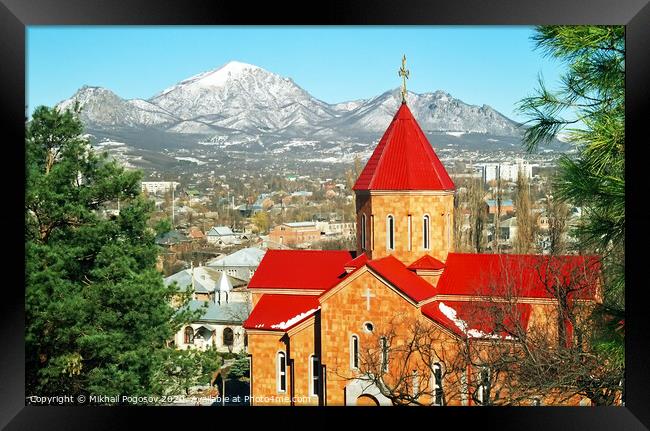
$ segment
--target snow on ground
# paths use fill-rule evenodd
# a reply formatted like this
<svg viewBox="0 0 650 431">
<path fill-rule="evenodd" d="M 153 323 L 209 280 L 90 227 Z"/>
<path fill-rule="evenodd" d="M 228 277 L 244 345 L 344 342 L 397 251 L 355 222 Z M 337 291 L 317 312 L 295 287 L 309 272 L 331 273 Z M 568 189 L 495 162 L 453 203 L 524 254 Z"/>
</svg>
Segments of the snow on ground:
<svg viewBox="0 0 650 431">
<path fill-rule="evenodd" d="M 446 131 L 445 134 L 456 137 L 460 137 L 467 133 L 466 132 L 456 131 Z"/>
<path fill-rule="evenodd" d="M 175 159 L 183 161 L 187 161 L 195 163 L 198 165 L 203 165 L 207 163 L 193 157 L 174 157 Z"/>
</svg>

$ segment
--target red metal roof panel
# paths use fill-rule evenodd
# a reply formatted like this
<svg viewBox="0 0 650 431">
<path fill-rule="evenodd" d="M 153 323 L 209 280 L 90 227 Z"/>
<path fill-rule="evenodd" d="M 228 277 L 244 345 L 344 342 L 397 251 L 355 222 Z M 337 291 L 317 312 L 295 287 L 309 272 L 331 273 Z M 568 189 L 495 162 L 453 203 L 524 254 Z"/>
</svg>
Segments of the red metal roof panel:
<svg viewBox="0 0 650 431">
<path fill-rule="evenodd" d="M 435 295 L 435 288 L 426 281 L 412 272 L 400 261 L 391 255 L 390 255 L 383 258 L 369 261 L 365 264 L 370 268 L 376 272 L 388 281 L 395 287 L 417 303 Z"/>
<path fill-rule="evenodd" d="M 406 104 L 402 104 L 382 137 L 355 184 L 352 190 L 454 190 L 455 186 L 444 167 L 435 153 L 431 145 Z"/>
<path fill-rule="evenodd" d="M 263 294 L 259 300 L 246 321 L 244 322 L 243 327 L 247 329 L 255 329 L 277 331 L 286 331 L 313 315 L 319 308 L 319 304 L 318 297 L 314 295 L 283 295 Z"/>
<path fill-rule="evenodd" d="M 584 256 L 570 255 L 560 256 L 538 255 L 484 254 L 450 253 L 447 258 L 444 271 L 437 286 L 437 293 L 445 295 L 510 296 L 533 298 L 554 298 L 554 292 L 565 288 L 570 297 L 582 299 L 596 299 L 601 270 L 600 259 L 596 256 Z"/>
<path fill-rule="evenodd" d="M 303 289 L 326 290 L 336 284 L 345 273 L 344 265 L 355 257 L 355 251 L 337 250 L 267 250 L 267 251 L 250 281 L 248 287 L 252 289 L 257 288 L 292 289 Z"/>
</svg>

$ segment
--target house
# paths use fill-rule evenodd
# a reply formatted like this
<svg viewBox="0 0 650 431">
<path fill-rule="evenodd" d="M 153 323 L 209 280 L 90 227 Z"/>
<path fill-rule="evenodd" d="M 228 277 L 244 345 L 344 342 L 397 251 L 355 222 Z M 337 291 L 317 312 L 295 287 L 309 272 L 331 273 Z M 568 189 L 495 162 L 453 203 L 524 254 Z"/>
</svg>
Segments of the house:
<svg viewBox="0 0 650 431">
<path fill-rule="evenodd" d="M 185 242 L 190 242 L 191 240 L 181 232 L 176 230 L 171 231 L 167 232 L 157 235 L 155 239 L 156 244 L 169 247 L 170 246 L 178 245 Z"/>
<path fill-rule="evenodd" d="M 183 310 L 200 311 L 200 316 L 189 324 L 181 327 L 174 337 L 174 345 L 180 349 L 204 349 L 213 348 L 222 352 L 238 352 L 245 351 L 246 345 L 244 330 L 242 326 L 244 320 L 248 317 L 251 307 L 250 295 L 246 289 L 246 281 L 237 278 L 212 268 L 201 266 L 183 270 L 166 278 L 164 282 L 167 286 L 175 283 L 179 292 L 192 291 L 191 301 L 179 308 L 179 312 Z M 174 302 L 174 306 L 179 307 L 178 302 Z"/>
<path fill-rule="evenodd" d="M 196 241 L 200 241 L 205 239 L 205 234 L 197 227 L 190 227 L 189 229 L 188 236 L 191 240 Z"/>
<path fill-rule="evenodd" d="M 502 215 L 514 213 L 515 210 L 514 205 L 512 200 L 502 200 L 501 202 L 500 215 Z M 497 208 L 498 204 L 496 199 L 486 199 L 486 203 L 488 207 L 488 214 L 494 214 L 497 212 Z"/>
<path fill-rule="evenodd" d="M 499 237 L 500 241 L 507 245 L 511 245 L 514 243 L 517 233 L 518 226 L 517 225 L 517 217 L 512 217 L 507 219 L 500 222 L 499 226 L 501 231 Z"/>
<path fill-rule="evenodd" d="M 287 222 L 275 227 L 269 234 L 269 239 L 274 242 L 291 246 L 299 247 L 311 244 L 320 240 L 321 238 L 321 231 L 315 222 Z"/>
<path fill-rule="evenodd" d="M 206 238 L 208 243 L 214 244 L 222 246 L 229 245 L 236 245 L 241 244 L 241 240 L 229 227 L 225 226 L 218 226 L 210 229 L 206 234 Z"/>
<path fill-rule="evenodd" d="M 251 392 L 254 405 L 391 405 L 384 382 L 397 374 L 409 396 L 418 397 L 423 387 L 433 389 L 417 401 L 430 405 L 481 405 L 493 390 L 506 390 L 488 365 L 484 365 L 489 346 L 506 347 L 522 340 L 510 334 L 539 333 L 548 321 L 557 321 L 557 300 L 545 287 L 555 279 L 538 277 L 537 269 L 551 266 L 571 281 L 574 271 L 587 277 L 572 298 L 585 309 L 601 300 L 598 258 L 591 256 L 562 256 L 479 254 L 456 253 L 454 249 L 454 184 L 405 102 L 402 103 L 353 187 L 356 198 L 356 250 L 268 250 L 247 286 L 252 295 L 253 310 L 244 325 L 248 335 L 248 349 L 251 359 Z M 411 331 L 418 327 L 430 327 L 430 357 L 401 355 L 409 345 Z M 281 225 L 275 231 L 286 239 L 293 226 Z M 457 366 L 453 358 L 461 357 L 465 345 L 472 354 Z M 566 342 L 572 342 L 569 323 L 562 323 Z M 552 403 L 560 399 L 544 395 L 534 402 Z M 584 400 L 580 395 L 561 402 L 576 405 Z M 543 332 L 550 339 L 560 338 L 559 333 Z M 311 223 L 299 227 L 313 230 Z"/>
<path fill-rule="evenodd" d="M 227 256 L 220 256 L 207 262 L 206 265 L 208 267 L 245 281 L 249 281 L 265 254 L 265 250 L 254 247 L 249 247 L 237 251 Z"/>
</svg>

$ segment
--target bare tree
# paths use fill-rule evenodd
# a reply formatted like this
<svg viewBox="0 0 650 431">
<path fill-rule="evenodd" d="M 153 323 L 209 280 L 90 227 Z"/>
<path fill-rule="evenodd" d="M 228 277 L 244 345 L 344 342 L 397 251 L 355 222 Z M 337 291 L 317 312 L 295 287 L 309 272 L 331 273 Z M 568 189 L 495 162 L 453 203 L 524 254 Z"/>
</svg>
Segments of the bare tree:
<svg viewBox="0 0 650 431">
<path fill-rule="evenodd" d="M 482 365 L 492 370 L 501 371 L 502 375 L 496 387 L 505 394 L 505 404 L 522 404 L 536 399 L 555 404 L 561 404 L 583 397 L 589 398 L 594 405 L 614 405 L 621 402 L 624 365 L 610 358 L 607 353 L 598 348 L 594 340 L 604 323 L 594 311 L 600 292 L 600 261 L 594 257 L 556 256 L 537 256 L 532 264 L 530 260 L 520 269 L 508 264 L 501 268 L 499 278 L 493 285 L 498 294 L 489 295 L 488 303 L 495 305 L 486 315 L 503 336 L 486 339 L 491 346 L 482 348 L 500 353 L 483 359 Z M 521 285 L 534 283 L 544 298 L 530 304 L 521 301 Z M 504 339 L 512 339 L 514 348 L 509 351 L 503 350 Z M 469 324 L 478 325 L 481 313 L 474 313 Z M 529 319 L 522 319 L 522 310 L 530 306 Z"/>
<path fill-rule="evenodd" d="M 530 195 L 528 178 L 520 167 L 516 183 L 517 191 L 515 201 L 517 228 L 517 233 L 514 244 L 514 248 L 515 252 L 524 254 L 532 252 L 535 247 L 536 225 L 536 220 L 532 212 L 532 205 Z"/>
</svg>

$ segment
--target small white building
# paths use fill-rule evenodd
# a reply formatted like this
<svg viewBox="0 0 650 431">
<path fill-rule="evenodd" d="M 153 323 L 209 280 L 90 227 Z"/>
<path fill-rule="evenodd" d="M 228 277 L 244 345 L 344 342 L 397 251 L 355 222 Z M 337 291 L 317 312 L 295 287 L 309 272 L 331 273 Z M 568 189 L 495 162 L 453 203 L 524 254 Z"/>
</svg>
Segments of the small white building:
<svg viewBox="0 0 650 431">
<path fill-rule="evenodd" d="M 265 250 L 254 247 L 249 247 L 237 251 L 227 256 L 220 256 L 211 260 L 206 263 L 207 267 L 212 268 L 231 276 L 248 282 L 250 280 L 265 254 Z"/>
<path fill-rule="evenodd" d="M 208 243 L 219 245 L 238 245 L 242 243 L 238 235 L 235 234 L 229 227 L 225 226 L 217 226 L 210 229 L 206 234 L 206 239 Z"/>
<path fill-rule="evenodd" d="M 212 268 L 201 266 L 180 271 L 165 279 L 165 284 L 169 285 L 175 282 L 180 291 L 192 290 L 192 299 L 178 311 L 189 309 L 191 311 L 201 310 L 200 316 L 191 322 L 181 327 L 174 337 L 174 345 L 180 349 L 198 349 L 205 350 L 214 347 L 217 351 L 238 353 L 246 350 L 247 345 L 245 332 L 242 326 L 250 313 L 252 306 L 250 295 L 246 288 L 246 282 Z"/>
<path fill-rule="evenodd" d="M 150 193 L 154 194 L 161 193 L 165 193 L 171 190 L 176 188 L 180 183 L 172 181 L 142 181 L 141 184 L 141 190 Z"/>
</svg>

